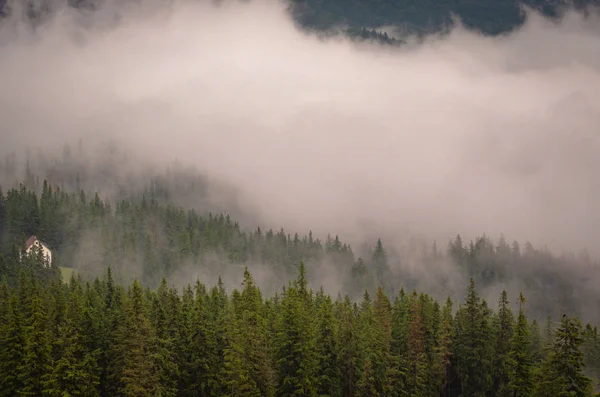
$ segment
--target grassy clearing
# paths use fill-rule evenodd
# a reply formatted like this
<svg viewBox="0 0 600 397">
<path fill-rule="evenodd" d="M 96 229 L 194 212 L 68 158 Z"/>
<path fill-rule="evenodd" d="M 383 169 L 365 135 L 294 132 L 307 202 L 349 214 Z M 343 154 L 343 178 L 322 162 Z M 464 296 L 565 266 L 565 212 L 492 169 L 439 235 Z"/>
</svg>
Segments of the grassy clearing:
<svg viewBox="0 0 600 397">
<path fill-rule="evenodd" d="M 77 274 L 77 272 L 75 269 L 68 267 L 59 266 L 59 270 L 60 269 L 63 281 L 66 283 L 70 281 L 71 277 L 74 273 Z"/>
</svg>

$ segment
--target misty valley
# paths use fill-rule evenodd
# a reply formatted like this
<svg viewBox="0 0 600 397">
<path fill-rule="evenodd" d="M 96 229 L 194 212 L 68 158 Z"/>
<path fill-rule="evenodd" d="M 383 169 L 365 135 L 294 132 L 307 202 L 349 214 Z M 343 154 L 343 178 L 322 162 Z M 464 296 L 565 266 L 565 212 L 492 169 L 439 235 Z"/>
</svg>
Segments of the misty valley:
<svg viewBox="0 0 600 397">
<path fill-rule="evenodd" d="M 579 0 L 569 5 L 557 0 L 410 1 L 406 0 L 132 0 L 0 0 L 0 397 L 600 397 L 600 184 L 597 176 L 600 169 L 600 11 L 597 0 Z"/>
<path fill-rule="evenodd" d="M 414 243 L 406 253 L 386 248 L 381 239 L 356 249 L 335 236 L 322 240 L 312 235 L 258 229 L 246 230 L 226 213 L 207 212 L 216 205 L 209 192 L 218 188 L 200 174 L 175 166 L 154 175 L 137 175 L 138 185 L 132 184 L 119 163 L 91 164 L 83 146 L 73 149 L 66 145 L 61 156 L 31 155 L 21 164 L 15 155 L 6 156 L 0 168 L 3 185 L 0 194 L 0 387 L 1 395 L 170 396 L 286 396 L 290 395 L 333 396 L 407 395 L 412 396 L 591 396 L 600 378 L 599 289 L 585 286 L 591 270 L 597 273 L 598 263 L 587 255 L 555 255 L 528 244 L 493 242 L 485 235 L 467 243 L 458 236 L 446 245 Z M 175 203 L 192 195 L 206 210 L 187 209 Z M 93 190 L 94 186 L 106 187 L 112 185 L 110 197 Z M 419 272 L 405 265 L 408 260 L 419 262 Z"/>
</svg>

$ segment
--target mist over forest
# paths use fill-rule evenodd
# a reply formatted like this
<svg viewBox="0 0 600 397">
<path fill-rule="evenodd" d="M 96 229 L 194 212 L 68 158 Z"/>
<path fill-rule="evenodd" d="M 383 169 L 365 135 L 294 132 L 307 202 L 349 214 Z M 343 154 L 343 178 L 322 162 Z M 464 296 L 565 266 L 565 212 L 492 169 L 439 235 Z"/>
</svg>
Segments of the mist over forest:
<svg viewBox="0 0 600 397">
<path fill-rule="evenodd" d="M 158 167 L 136 160 L 131 152 L 111 144 L 88 147 L 81 141 L 72 146 L 66 144 L 58 156 L 40 149 L 21 156 L 8 155 L 0 165 L 3 190 L 11 189 L 3 197 L 3 232 L 0 237 L 6 252 L 10 252 L 10 244 L 35 234 L 57 251 L 62 265 L 73 267 L 89 277 L 100 277 L 110 265 L 117 280 L 127 283 L 139 278 L 151 286 L 157 286 L 163 276 L 172 284 L 182 287 L 198 278 L 212 285 L 221 277 L 227 288 L 234 288 L 241 282 L 244 267 L 248 267 L 265 293 L 272 294 L 296 274 L 299 261 L 305 261 L 309 280 L 315 288 L 324 287 L 328 293 L 360 299 L 365 289 L 375 292 L 378 285 L 395 294 L 399 289 L 426 291 L 438 299 L 462 299 L 470 278 L 477 280 L 480 294 L 493 302 L 504 288 L 514 296 L 525 290 L 529 294 L 529 313 L 540 321 L 569 312 L 595 322 L 598 318 L 597 305 L 600 301 L 597 286 L 598 260 L 585 251 L 559 254 L 503 235 L 495 241 L 484 233 L 469 241 L 459 234 L 447 240 L 433 240 L 409 234 L 389 235 L 385 238 L 365 232 L 363 240 L 347 241 L 343 233 L 318 234 L 311 230 L 291 230 L 283 225 L 273 225 L 258 209 L 260 203 L 247 199 L 231 184 L 203 175 L 196 169 L 174 162 Z M 377 258 L 377 241 L 381 241 L 385 257 Z M 40 208 L 31 208 L 30 194 L 35 195 Z"/>
<path fill-rule="evenodd" d="M 308 395 L 389 395 L 466 396 L 544 396 L 563 387 L 542 377 L 556 361 L 545 352 L 563 333 L 579 336 L 586 378 L 578 378 L 581 396 L 590 397 L 600 378 L 600 339 L 594 324 L 600 323 L 600 205 L 599 158 L 600 21 L 593 3 L 527 2 L 524 8 L 499 1 L 493 13 L 463 3 L 424 3 L 413 9 L 407 2 L 269 1 L 142 1 L 126 2 L 0 1 L 0 301 L 6 304 L 0 316 L 0 339 L 26 348 L 34 333 L 18 334 L 44 316 L 42 331 L 60 338 L 62 326 L 78 328 L 87 344 L 74 356 L 87 357 L 101 369 L 85 368 L 88 395 L 129 395 L 126 359 L 110 374 L 112 356 L 107 341 L 129 332 L 151 335 L 155 370 L 145 395 L 234 395 L 231 379 L 254 379 L 257 395 L 293 395 L 286 387 L 285 338 L 291 318 L 316 318 L 308 333 L 333 330 L 332 341 L 356 333 L 356 366 L 336 363 L 335 392 L 317 381 L 297 387 Z M 35 382 L 18 354 L 6 349 L 0 355 L 21 369 L 0 382 L 8 390 L 57 395 L 56 374 Z M 461 337 L 468 334 L 492 350 L 476 351 L 491 375 L 473 375 Z M 53 250 L 51 267 L 38 258 L 23 259 L 27 239 L 33 234 Z M 256 353 L 260 368 L 237 370 L 222 363 L 244 350 Z M 185 355 L 186 338 L 205 338 L 212 364 Z M 81 309 L 114 321 L 117 335 L 88 324 Z M 274 351 L 240 345 L 252 332 Z M 51 345 L 47 363 L 66 359 L 65 347 Z M 525 354 L 533 375 L 515 375 Z M 189 325 L 190 334 L 173 336 L 179 320 Z M 319 344 L 312 333 L 300 343 L 303 350 Z M 245 323 L 247 313 L 261 317 L 258 328 Z M 310 379 L 324 363 L 311 356 Z M 202 337 L 192 331 L 191 315 L 201 322 Z M 217 372 L 191 379 L 205 367 Z M 127 317 L 150 323 L 136 328 Z M 506 353 L 508 370 L 495 359 Z M 176 357 L 156 358 L 172 348 Z M 63 297 L 74 304 L 63 313 Z M 137 352 L 132 346 L 119 345 L 124 352 Z"/>
</svg>

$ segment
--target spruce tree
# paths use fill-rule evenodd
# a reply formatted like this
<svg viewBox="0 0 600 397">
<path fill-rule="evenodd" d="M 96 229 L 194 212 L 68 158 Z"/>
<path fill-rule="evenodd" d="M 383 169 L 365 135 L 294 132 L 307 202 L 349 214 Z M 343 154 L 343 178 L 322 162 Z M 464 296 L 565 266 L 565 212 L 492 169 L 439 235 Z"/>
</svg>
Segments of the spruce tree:
<svg viewBox="0 0 600 397">
<path fill-rule="evenodd" d="M 177 356 L 178 351 L 175 343 L 177 336 L 177 331 L 174 324 L 177 306 L 173 306 L 171 301 L 166 279 L 163 278 L 156 293 L 152 295 L 152 301 L 151 320 L 156 336 L 156 364 L 159 370 L 159 376 L 162 389 L 162 396 L 166 397 L 175 396 L 178 391 L 177 383 L 180 375 L 180 370 L 178 365 Z"/>
<path fill-rule="evenodd" d="M 127 397 L 139 397 L 151 395 L 162 395 L 162 388 L 160 384 L 159 372 L 155 361 L 157 349 L 155 332 L 151 325 L 146 313 L 146 309 L 141 286 L 138 282 L 134 280 L 130 292 L 130 297 L 125 302 L 125 321 L 122 326 L 119 343 L 123 357 L 123 365 L 119 380 L 120 386 L 118 391 L 120 396 Z"/>
<path fill-rule="evenodd" d="M 440 328 L 438 335 L 438 340 L 435 355 L 435 359 L 432 370 L 433 370 L 433 377 L 437 382 L 439 389 L 442 393 L 442 396 L 446 397 L 448 389 L 450 364 L 451 364 L 452 350 L 453 322 L 452 311 L 453 303 L 449 296 L 443 308 L 442 313 Z"/>
<path fill-rule="evenodd" d="M 544 350 L 540 328 L 538 322 L 534 319 L 531 324 L 529 329 L 530 337 L 530 353 L 532 361 L 532 364 L 536 365 L 540 363 L 544 356 Z"/>
<path fill-rule="evenodd" d="M 394 302 L 392 309 L 392 326 L 390 352 L 391 352 L 391 364 L 388 373 L 388 378 L 390 383 L 389 392 L 389 396 L 400 397 L 408 396 L 408 378 L 410 374 L 409 369 L 409 326 L 410 322 L 409 303 L 408 298 L 402 288 Z"/>
<path fill-rule="evenodd" d="M 40 297 L 36 295 L 32 298 L 30 316 L 25 322 L 24 333 L 24 337 L 23 358 L 19 367 L 19 380 L 23 385 L 18 394 L 22 396 L 41 396 L 44 390 L 44 379 L 51 373 L 52 365 L 50 336 L 48 330 L 48 318 Z"/>
<path fill-rule="evenodd" d="M 337 397 L 341 396 L 341 374 L 339 364 L 339 346 L 337 340 L 338 331 L 335 317 L 333 311 L 333 305 L 329 296 L 324 294 L 322 288 L 317 296 L 316 307 L 316 346 L 317 360 L 318 364 L 316 378 L 316 391 L 318 396 L 324 396 Z"/>
<path fill-rule="evenodd" d="M 276 337 L 277 351 L 277 367 L 278 379 L 277 396 L 316 396 L 316 384 L 315 380 L 317 367 L 317 358 L 315 354 L 315 342 L 314 338 L 311 312 L 297 282 L 294 286 L 290 285 L 284 292 L 282 298 Z"/>
<path fill-rule="evenodd" d="M 577 318 L 573 318 L 563 315 L 560 324 L 554 333 L 554 343 L 542 365 L 537 377 L 535 395 L 539 397 L 551 396 L 562 397 L 591 397 L 592 390 L 591 379 L 584 374 L 583 354 L 580 349 L 583 342 L 581 324 Z"/>
<path fill-rule="evenodd" d="M 225 353 L 225 362 L 227 375 L 230 380 L 228 387 L 228 395 L 232 396 L 249 395 L 260 395 L 266 397 L 274 396 L 275 390 L 275 376 L 269 352 L 267 328 L 266 320 L 263 314 L 263 303 L 261 293 L 250 273 L 245 268 L 244 275 L 244 288 L 241 293 L 234 294 L 232 298 L 233 308 L 232 313 L 233 317 L 228 337 L 230 343 Z"/>
<path fill-rule="evenodd" d="M 502 291 L 501 296 L 499 301 L 498 312 L 495 318 L 494 325 L 495 340 L 494 359 L 492 364 L 494 373 L 493 388 L 496 396 L 501 397 L 510 397 L 512 393 L 509 388 L 510 376 L 510 358 L 511 346 L 513 335 L 513 328 L 514 318 L 511 310 L 506 291 Z"/>
<path fill-rule="evenodd" d="M 532 380 L 532 369 L 531 342 L 528 323 L 525 315 L 523 306 L 526 300 L 521 292 L 519 299 L 519 313 L 517 322 L 512 340 L 510 356 L 508 361 L 510 368 L 510 380 L 509 385 L 510 395 L 514 397 L 527 397 L 531 395 L 533 385 Z"/>
<path fill-rule="evenodd" d="M 82 304 L 80 296 L 75 295 L 69 303 L 69 308 L 63 321 L 58 327 L 59 333 L 54 343 L 58 352 L 58 359 L 53 363 L 52 370 L 43 379 L 44 390 L 42 395 L 51 397 L 88 396 L 92 397 L 100 395 L 97 389 L 99 381 L 96 356 L 92 352 L 88 352 L 83 343 L 81 332 L 78 328 L 80 312 Z"/>
<path fill-rule="evenodd" d="M 456 362 L 456 369 L 462 391 L 462 397 L 486 397 L 489 393 L 492 384 L 491 367 L 493 352 L 493 341 L 490 324 L 490 312 L 485 301 L 481 300 L 476 291 L 474 280 L 471 278 L 464 307 L 460 308 L 456 316 L 456 335 L 454 343 L 454 355 Z"/>
<path fill-rule="evenodd" d="M 227 319 L 227 337 L 228 343 L 224 351 L 224 361 L 226 378 L 225 391 L 224 396 L 231 397 L 261 397 L 261 391 L 253 375 L 253 371 L 247 357 L 247 338 L 243 326 L 242 315 L 243 311 L 239 304 L 240 296 L 238 291 L 234 290 L 232 294 L 232 304 L 229 308 Z"/>
<path fill-rule="evenodd" d="M 378 239 L 376 247 L 373 254 L 372 261 L 375 272 L 376 278 L 378 285 L 382 285 L 386 288 L 390 288 L 391 286 L 389 282 L 389 274 L 390 272 L 387 254 L 383 246 L 381 239 Z"/>
<path fill-rule="evenodd" d="M 340 328 L 338 342 L 340 349 L 339 359 L 342 382 L 342 396 L 359 396 L 359 384 L 360 378 L 359 365 L 361 358 L 361 352 L 360 337 L 357 325 L 357 316 L 354 311 L 349 297 L 346 295 L 339 308 Z"/>
<path fill-rule="evenodd" d="M 373 349 L 373 353 L 371 359 L 374 382 L 374 387 L 378 395 L 382 396 L 387 395 L 390 385 L 386 375 L 391 363 L 391 351 L 392 315 L 391 304 L 387 296 L 380 286 L 377 290 L 375 300 L 373 304 L 373 311 L 374 325 L 372 337 Z"/>
<path fill-rule="evenodd" d="M 21 374 L 23 370 L 24 348 L 25 341 L 24 326 L 16 296 L 13 291 L 8 298 L 8 302 L 5 302 L 6 313 L 5 322 L 0 324 L 0 396 L 5 397 L 10 397 L 17 396 L 22 387 L 24 378 Z"/>
<path fill-rule="evenodd" d="M 409 313 L 408 358 L 407 388 L 410 396 L 421 397 L 425 397 L 427 390 L 429 368 L 426 355 L 425 327 L 426 327 L 422 314 L 422 302 L 414 290 L 409 299 Z"/>
</svg>

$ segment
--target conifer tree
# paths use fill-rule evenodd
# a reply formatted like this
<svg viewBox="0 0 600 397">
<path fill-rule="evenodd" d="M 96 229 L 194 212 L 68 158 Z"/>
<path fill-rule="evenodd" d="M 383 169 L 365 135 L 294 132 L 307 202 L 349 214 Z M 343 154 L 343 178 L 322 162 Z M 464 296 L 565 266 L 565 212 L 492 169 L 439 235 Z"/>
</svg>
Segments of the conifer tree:
<svg viewBox="0 0 600 397">
<path fill-rule="evenodd" d="M 177 298 L 181 303 L 181 309 L 177 321 L 178 333 L 177 344 L 180 352 L 179 361 L 180 376 L 178 380 L 178 387 L 179 395 L 185 397 L 195 395 L 195 386 L 194 382 L 195 370 L 195 349 L 185 347 L 187 346 L 191 347 L 193 343 L 194 321 L 194 293 L 190 283 L 182 289 L 182 296 Z"/>
<path fill-rule="evenodd" d="M 339 346 L 337 342 L 337 326 L 333 311 L 333 305 L 329 296 L 324 294 L 322 288 L 316 299 L 316 349 L 318 364 L 316 377 L 316 390 L 317 396 L 341 397 L 341 374 L 339 364 Z"/>
<path fill-rule="evenodd" d="M 16 396 L 21 389 L 24 376 L 20 376 L 23 369 L 24 350 L 25 338 L 23 326 L 24 326 L 18 304 L 16 295 L 13 291 L 10 295 L 5 297 L 8 301 L 2 302 L 6 309 L 5 322 L 0 324 L 0 396 L 5 397 L 9 397 Z"/>
<path fill-rule="evenodd" d="M 514 318 L 511 310 L 506 291 L 502 291 L 501 296 L 499 301 L 498 312 L 495 318 L 494 324 L 495 342 L 494 359 L 492 364 L 494 372 L 493 389 L 497 397 L 510 397 L 512 393 L 509 388 L 510 376 L 510 358 L 511 346 L 513 335 L 513 328 Z"/>
<path fill-rule="evenodd" d="M 267 324 L 263 314 L 261 293 L 250 273 L 245 268 L 244 275 L 244 288 L 241 294 L 233 297 L 233 309 L 234 319 L 228 338 L 230 343 L 226 352 L 225 364 L 227 368 L 227 375 L 230 379 L 229 392 L 231 396 L 246 395 L 260 395 L 266 397 L 273 396 L 275 391 L 274 385 L 275 379 L 273 366 L 269 352 L 267 336 Z"/>
<path fill-rule="evenodd" d="M 437 380 L 437 384 L 442 393 L 442 396 L 446 397 L 448 392 L 449 372 L 451 362 L 452 352 L 453 320 L 452 313 L 453 301 L 448 297 L 442 311 L 441 323 L 438 338 L 435 361 L 432 369 L 433 371 L 433 378 Z"/>
<path fill-rule="evenodd" d="M 426 354 L 425 339 L 425 325 L 422 313 L 422 302 L 414 290 L 409 299 L 409 313 L 408 358 L 407 388 L 410 396 L 421 397 L 425 397 L 427 390 L 428 373 L 429 371 Z"/>
<path fill-rule="evenodd" d="M 581 322 L 577 319 L 563 315 L 560 324 L 554 334 L 554 342 L 550 351 L 542 364 L 536 380 L 535 395 L 539 397 L 545 396 L 568 397 L 590 397 L 592 392 L 591 379 L 584 375 L 583 354 L 580 349 L 583 342 L 581 334 Z"/>
<path fill-rule="evenodd" d="M 301 284 L 302 280 L 298 280 L 294 285 L 290 285 L 284 292 L 282 297 L 277 332 L 276 343 L 278 347 L 277 352 L 278 383 L 277 396 L 316 396 L 316 385 L 314 381 L 316 376 L 317 364 L 315 353 L 315 345 L 311 317 L 311 310 L 303 296 Z"/>
<path fill-rule="evenodd" d="M 227 343 L 226 336 L 226 319 L 225 317 L 228 305 L 228 298 L 221 278 L 219 277 L 217 285 L 212 289 L 211 298 L 211 310 L 210 310 L 212 321 L 210 330 L 215 336 L 215 342 L 216 344 L 213 358 L 215 361 L 211 363 L 211 369 L 209 382 L 212 395 L 216 396 L 223 395 L 224 374 L 224 364 L 223 360 L 224 352 Z"/>
<path fill-rule="evenodd" d="M 519 313 L 517 322 L 512 340 L 509 360 L 510 370 L 510 380 L 509 385 L 510 395 L 514 397 L 527 397 L 531 395 L 532 387 L 532 369 L 531 342 L 528 323 L 525 315 L 523 306 L 526 300 L 521 292 L 519 299 Z"/>
<path fill-rule="evenodd" d="M 193 395 L 205 396 L 210 395 L 210 389 L 208 381 L 213 352 L 215 345 L 214 336 L 210 332 L 210 322 L 208 310 L 208 297 L 204 286 L 197 282 L 195 292 L 195 299 L 191 323 L 191 338 L 190 345 L 191 367 L 190 369 L 193 382 L 192 385 Z"/>
<path fill-rule="evenodd" d="M 178 391 L 177 382 L 179 378 L 180 374 L 177 357 L 177 351 L 175 343 L 177 336 L 177 331 L 174 327 L 177 307 L 172 305 L 166 280 L 167 279 L 163 278 L 156 293 L 152 297 L 152 325 L 155 331 L 156 337 L 156 363 L 159 370 L 160 383 L 162 387 L 162 396 L 167 397 L 176 395 Z"/>
<path fill-rule="evenodd" d="M 530 352 L 532 363 L 536 365 L 541 362 L 544 356 L 544 351 L 541 333 L 540 328 L 538 322 L 534 319 L 531 324 L 529 331 L 530 335 Z"/>
<path fill-rule="evenodd" d="M 40 297 L 36 295 L 32 298 L 30 314 L 29 318 L 25 320 L 24 337 L 23 358 L 19 367 L 19 380 L 23 386 L 18 393 L 23 396 L 41 396 L 44 390 L 43 380 L 51 371 L 52 366 L 50 336 L 48 330 L 48 318 Z"/>
<path fill-rule="evenodd" d="M 229 309 L 227 319 L 228 326 L 227 331 L 227 336 L 228 344 L 224 352 L 224 358 L 225 372 L 227 381 L 225 387 L 225 396 L 232 397 L 261 397 L 261 391 L 253 376 L 253 372 L 250 363 L 248 362 L 246 353 L 248 350 L 246 343 L 246 336 L 243 329 L 241 315 L 242 317 L 239 301 L 241 298 L 238 291 L 234 290 L 232 294 L 232 304 Z"/>
<path fill-rule="evenodd" d="M 492 385 L 491 365 L 493 350 L 491 350 L 492 338 L 489 318 L 490 313 L 486 303 L 480 299 L 475 289 L 474 279 L 470 279 L 465 305 L 458 310 L 456 317 L 456 334 L 454 344 L 454 355 L 456 363 L 457 375 L 460 381 L 463 397 L 482 397 L 487 396 Z"/>
<path fill-rule="evenodd" d="M 125 357 L 124 352 L 127 348 L 125 345 L 129 338 L 127 334 L 128 330 L 127 317 L 125 311 L 125 294 L 122 288 L 116 286 L 110 288 L 110 277 L 107 282 L 106 301 L 106 320 L 108 327 L 106 330 L 106 339 L 100 342 L 104 352 L 101 362 L 102 373 L 101 376 L 101 393 L 102 397 L 116 396 L 122 387 L 121 379 L 125 363 Z"/>
<path fill-rule="evenodd" d="M 600 377 L 600 337 L 597 326 L 593 326 L 588 323 L 585 327 L 583 334 L 584 341 L 582 345 L 581 349 L 584 354 L 584 359 L 585 369 L 584 373 L 594 379 L 594 389 L 600 392 L 600 381 L 598 380 Z"/>
<path fill-rule="evenodd" d="M 389 281 L 389 266 L 388 261 L 387 254 L 383 246 L 381 239 L 378 239 L 376 247 L 374 251 L 372 259 L 376 277 L 378 285 L 382 285 L 386 288 L 390 288 Z"/>
<path fill-rule="evenodd" d="M 375 328 L 371 298 L 367 289 L 363 294 L 363 298 L 357 311 L 359 346 L 360 365 L 357 369 L 359 375 L 359 379 L 357 383 L 359 394 L 364 395 L 371 396 L 376 394 L 373 366 L 374 348 L 372 336 Z"/>
<path fill-rule="evenodd" d="M 374 327 L 372 336 L 373 352 L 371 359 L 374 382 L 374 387 L 378 396 L 382 396 L 387 395 L 390 385 L 387 378 L 387 373 L 391 363 L 391 349 L 392 317 L 391 304 L 387 296 L 380 286 L 377 290 L 373 308 Z"/>
<path fill-rule="evenodd" d="M 391 351 L 391 364 L 388 373 L 388 378 L 390 383 L 389 396 L 408 396 L 409 359 L 408 355 L 409 343 L 409 325 L 410 321 L 409 304 L 408 298 L 402 288 L 394 302 L 392 309 L 392 327 L 390 351 Z"/>
<path fill-rule="evenodd" d="M 130 292 L 130 298 L 125 301 L 125 320 L 120 335 L 120 344 L 123 357 L 123 366 L 119 381 L 120 381 L 119 395 L 125 397 L 139 397 L 151 395 L 162 395 L 162 389 L 155 359 L 156 355 L 156 337 L 147 315 L 142 288 L 138 282 L 134 280 Z"/>
<path fill-rule="evenodd" d="M 43 379 L 44 390 L 42 395 L 52 397 L 88 396 L 92 397 L 100 395 L 97 389 L 99 381 L 96 358 L 94 354 L 87 351 L 83 343 L 78 327 L 83 303 L 79 294 L 73 294 L 65 316 L 58 328 L 58 337 L 55 341 L 58 358 L 53 364 L 52 369 Z"/>
<path fill-rule="evenodd" d="M 360 343 L 360 338 L 356 324 L 357 320 L 349 297 L 346 295 L 342 304 L 340 302 L 340 326 L 339 339 L 340 353 L 339 358 L 342 381 L 342 395 L 346 397 L 360 396 L 358 388 L 360 379 L 359 364 L 361 358 Z"/>
</svg>

